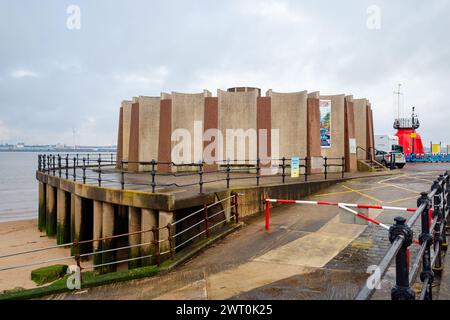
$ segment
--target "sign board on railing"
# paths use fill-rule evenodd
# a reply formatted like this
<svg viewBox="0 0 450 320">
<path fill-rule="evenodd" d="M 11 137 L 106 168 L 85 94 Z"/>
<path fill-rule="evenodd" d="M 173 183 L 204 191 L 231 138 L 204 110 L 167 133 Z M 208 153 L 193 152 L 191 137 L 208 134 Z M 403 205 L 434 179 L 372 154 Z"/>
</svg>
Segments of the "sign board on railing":
<svg viewBox="0 0 450 320">
<path fill-rule="evenodd" d="M 291 162 L 291 177 L 294 178 L 298 178 L 300 175 L 300 158 L 298 157 L 292 157 Z"/>
</svg>

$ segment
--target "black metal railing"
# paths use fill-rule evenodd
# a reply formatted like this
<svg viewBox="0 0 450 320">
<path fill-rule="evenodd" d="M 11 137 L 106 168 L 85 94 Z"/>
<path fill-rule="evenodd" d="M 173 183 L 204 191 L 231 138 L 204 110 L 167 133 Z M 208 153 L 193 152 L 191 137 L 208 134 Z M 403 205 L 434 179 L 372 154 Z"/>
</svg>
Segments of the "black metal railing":
<svg viewBox="0 0 450 320">
<path fill-rule="evenodd" d="M 133 187 L 149 188 L 153 194 L 159 188 L 182 188 L 198 186 L 199 192 L 203 193 L 205 185 L 220 182 L 226 182 L 226 188 L 230 189 L 232 181 L 245 180 L 255 180 L 257 187 L 265 179 L 276 177 L 280 177 L 283 184 L 287 182 L 286 178 L 290 177 L 292 166 L 292 158 L 286 158 L 276 159 L 234 160 L 216 161 L 212 163 L 203 162 L 178 164 L 173 162 L 162 162 L 154 160 L 149 162 L 116 160 L 115 154 L 69 154 L 64 155 L 38 155 L 38 170 L 49 175 L 57 176 L 88 184 L 93 184 L 100 186 L 107 184 L 117 184 L 122 190 Z M 323 157 L 323 176 L 325 180 L 329 179 L 331 174 L 336 174 L 341 178 L 345 178 L 345 157 Z M 307 182 L 310 176 L 311 164 L 311 159 L 306 157 L 299 160 L 300 178 Z M 128 169 L 132 166 L 137 167 L 137 172 Z M 332 168 L 339 168 L 333 171 Z"/>
<path fill-rule="evenodd" d="M 420 271 L 420 278 L 422 285 L 419 295 L 419 300 L 433 300 L 433 284 L 436 272 L 442 271 L 443 265 L 443 256 L 447 247 L 447 231 L 450 195 L 450 176 L 447 172 L 436 179 L 429 192 L 423 192 L 417 202 L 417 210 L 408 221 L 402 217 L 395 218 L 395 224 L 389 229 L 389 238 L 391 246 L 379 264 L 380 283 L 395 257 L 396 273 L 395 271 L 396 284 L 391 291 L 391 300 L 412 300 L 416 299 L 416 293 L 412 288 Z M 412 228 L 420 218 L 421 224 L 421 233 L 419 237 L 419 249 L 414 262 L 410 267 L 409 258 L 410 247 L 413 243 L 414 234 Z M 376 290 L 376 286 L 366 286 L 361 289 L 356 298 L 358 300 L 369 300 Z"/>
</svg>

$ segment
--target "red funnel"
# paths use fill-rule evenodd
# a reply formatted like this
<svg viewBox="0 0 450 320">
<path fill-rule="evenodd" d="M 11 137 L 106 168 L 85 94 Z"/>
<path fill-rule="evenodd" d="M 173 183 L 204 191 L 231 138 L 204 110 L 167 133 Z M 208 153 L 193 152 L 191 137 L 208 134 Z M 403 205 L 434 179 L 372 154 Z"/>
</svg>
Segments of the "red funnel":
<svg viewBox="0 0 450 320">
<path fill-rule="evenodd" d="M 416 136 L 413 140 L 412 137 L 411 138 L 412 132 L 413 132 L 411 128 L 402 128 L 398 130 L 396 135 L 399 139 L 399 144 L 403 147 L 405 155 L 410 155 L 412 152 L 413 141 L 414 141 L 414 153 L 417 154 L 424 154 L 425 152 L 423 145 L 423 143 L 421 137 L 417 131 L 415 132 Z"/>
</svg>

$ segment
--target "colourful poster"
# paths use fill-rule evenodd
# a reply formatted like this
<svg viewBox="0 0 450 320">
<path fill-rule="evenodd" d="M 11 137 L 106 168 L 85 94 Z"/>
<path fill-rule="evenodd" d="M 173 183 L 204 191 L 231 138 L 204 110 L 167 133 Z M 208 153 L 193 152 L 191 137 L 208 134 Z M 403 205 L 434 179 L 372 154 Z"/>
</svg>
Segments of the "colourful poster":
<svg viewBox="0 0 450 320">
<path fill-rule="evenodd" d="M 292 157 L 291 162 L 291 177 L 294 178 L 298 178 L 300 175 L 300 158 L 298 157 Z"/>
<path fill-rule="evenodd" d="M 324 148 L 331 148 L 331 100 L 321 100 L 320 103 L 320 127 L 321 143 L 321 147 Z"/>
</svg>

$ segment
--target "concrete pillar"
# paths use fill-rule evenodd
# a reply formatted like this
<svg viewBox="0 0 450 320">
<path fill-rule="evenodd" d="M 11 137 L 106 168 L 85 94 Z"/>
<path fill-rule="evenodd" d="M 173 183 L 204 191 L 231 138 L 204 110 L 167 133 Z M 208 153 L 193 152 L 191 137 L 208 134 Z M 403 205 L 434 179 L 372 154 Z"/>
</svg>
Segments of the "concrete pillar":
<svg viewBox="0 0 450 320">
<path fill-rule="evenodd" d="M 46 193 L 46 232 L 47 236 L 51 237 L 56 235 L 56 192 L 55 188 L 47 184 Z"/>
<path fill-rule="evenodd" d="M 158 162 L 171 162 L 171 150 L 172 118 L 172 100 L 166 98 L 162 96 L 160 103 L 160 119 L 158 147 Z M 171 167 L 165 164 L 158 165 L 158 172 L 165 173 L 171 172 Z"/>
<path fill-rule="evenodd" d="M 131 109 L 130 131 L 129 142 L 128 161 L 133 162 L 128 164 L 128 171 L 139 171 L 139 163 L 135 163 L 139 161 L 139 103 L 133 103 Z"/>
<path fill-rule="evenodd" d="M 81 240 L 80 236 L 81 234 L 82 222 L 82 198 L 72 193 L 72 200 L 71 198 L 73 210 L 71 213 L 71 219 L 73 227 L 73 241 L 79 241 Z M 72 253 L 73 254 L 75 254 L 74 249 Z"/>
<path fill-rule="evenodd" d="M 118 136 L 117 148 L 116 157 L 116 168 L 121 168 L 121 162 L 123 159 L 123 107 L 121 107 L 120 110 L 119 117 Z"/>
<path fill-rule="evenodd" d="M 70 212 L 70 238 L 72 242 L 75 238 L 75 195 L 71 193 Z"/>
<path fill-rule="evenodd" d="M 150 230 L 154 227 L 158 227 L 158 211 L 149 209 L 141 209 L 141 230 Z M 141 256 L 153 255 L 156 251 L 155 245 L 149 244 L 151 245 L 146 245 L 141 247 Z M 151 243 L 154 241 L 153 232 L 146 232 L 141 234 L 141 243 Z M 155 257 L 150 257 L 152 258 L 148 258 L 141 260 L 142 266 L 146 266 L 155 263 Z"/>
<path fill-rule="evenodd" d="M 99 201 L 94 201 L 93 206 L 93 239 L 97 239 L 102 238 L 102 231 L 103 209 L 103 203 Z M 102 249 L 102 242 L 100 241 L 96 241 L 94 242 L 93 243 L 93 252 L 101 251 Z M 102 257 L 100 254 L 96 254 L 93 259 L 94 263 L 94 265 L 97 265 L 102 263 Z"/>
<path fill-rule="evenodd" d="M 307 156 L 309 159 L 308 170 L 308 174 L 312 174 L 321 173 L 323 170 L 323 162 L 321 156 L 321 147 L 320 124 L 320 92 L 315 92 L 308 95 L 307 106 Z"/>
<path fill-rule="evenodd" d="M 66 192 L 62 189 L 58 189 L 57 194 L 58 198 L 57 199 L 57 228 L 56 232 L 57 240 L 57 244 L 62 244 L 69 243 L 71 239 L 70 230 L 70 219 L 68 218 L 70 215 L 70 209 L 68 206 L 68 196 Z"/>
<path fill-rule="evenodd" d="M 129 233 L 137 232 L 141 231 L 141 209 L 133 207 L 128 207 L 128 213 Z M 141 243 L 141 234 L 134 234 L 129 236 L 129 245 L 137 245 Z M 130 249 L 129 254 L 129 258 L 136 258 L 140 256 L 140 247 L 134 247 Z M 129 262 L 129 269 L 136 268 L 140 266 L 140 260 L 134 260 Z"/>
<path fill-rule="evenodd" d="M 114 235 L 114 228 L 115 224 L 114 213 L 114 207 L 112 204 L 104 202 L 102 206 L 102 237 L 109 237 Z M 115 252 L 110 252 L 102 254 L 102 263 L 108 263 L 113 261 L 115 256 Z M 111 249 L 114 244 L 114 239 L 104 240 L 102 247 L 103 250 Z M 110 266 L 106 266 L 102 268 L 102 272 L 110 272 L 116 270 L 116 265 L 112 265 Z"/>
<path fill-rule="evenodd" d="M 46 184 L 42 182 L 38 181 L 38 194 L 39 198 L 38 215 L 38 227 L 41 232 L 45 230 L 46 226 Z"/>
<path fill-rule="evenodd" d="M 159 241 L 163 241 L 164 242 L 160 242 L 160 253 L 163 253 L 167 251 L 170 251 L 170 245 L 169 241 L 166 241 L 169 239 L 169 235 L 168 228 L 166 228 L 167 225 L 174 222 L 174 213 L 172 212 L 163 211 L 159 211 L 158 223 L 158 227 L 162 229 L 159 230 Z M 165 255 L 161 255 L 161 261 L 166 260 L 171 255 L 168 253 L 163 254 Z"/>
</svg>

